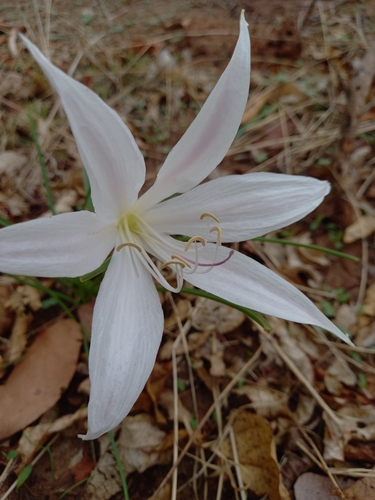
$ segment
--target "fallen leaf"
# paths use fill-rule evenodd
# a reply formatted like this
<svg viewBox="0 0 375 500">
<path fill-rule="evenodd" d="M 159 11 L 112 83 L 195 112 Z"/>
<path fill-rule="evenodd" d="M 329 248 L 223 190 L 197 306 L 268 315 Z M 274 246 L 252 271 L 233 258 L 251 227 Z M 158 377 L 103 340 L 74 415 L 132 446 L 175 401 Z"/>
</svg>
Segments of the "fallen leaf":
<svg viewBox="0 0 375 500">
<path fill-rule="evenodd" d="M 29 314 L 25 314 L 23 311 L 19 311 L 16 317 L 16 319 L 12 328 L 6 359 L 9 364 L 16 360 L 22 355 L 27 344 L 27 337 L 26 335 L 29 324 L 33 317 Z"/>
<path fill-rule="evenodd" d="M 264 417 L 241 410 L 235 414 L 234 418 L 229 420 L 233 429 L 235 442 L 242 479 L 245 488 L 249 489 L 259 496 L 268 495 L 269 500 L 279 500 L 282 498 L 279 491 L 280 475 L 276 455 L 276 448 L 273 433 L 269 423 Z M 223 454 L 230 460 L 234 460 L 234 454 L 231 440 L 228 436 L 222 444 L 220 448 Z"/>
<path fill-rule="evenodd" d="M 21 463 L 17 469 L 19 471 L 32 460 L 33 456 L 39 451 L 42 444 L 47 440 L 50 435 L 61 431 L 69 427 L 74 423 L 80 420 L 87 418 L 87 408 L 81 408 L 73 414 L 64 415 L 53 422 L 36 424 L 38 425 L 30 427 L 25 429 L 19 441 L 17 450 L 21 459 Z"/>
<path fill-rule="evenodd" d="M 358 240 L 358 239 L 365 238 L 375 232 L 375 216 L 371 215 L 365 215 L 360 217 L 352 224 L 348 226 L 345 230 L 343 239 L 344 243 L 350 244 Z"/>
<path fill-rule="evenodd" d="M 25 165 L 27 161 L 27 157 L 13 151 L 5 151 L 0 154 L 0 174 L 4 173 L 11 174 L 19 170 Z"/>
<path fill-rule="evenodd" d="M 328 477 L 309 472 L 308 472 L 301 475 L 297 480 L 294 487 L 295 500 L 339 500 L 339 495 L 331 481 Z M 340 487 L 346 487 L 353 482 L 351 479 L 343 479 L 339 478 L 339 483 Z"/>
<path fill-rule="evenodd" d="M 96 466 L 96 462 L 94 462 L 89 454 L 86 452 L 84 452 L 82 458 L 80 461 L 72 467 L 70 468 L 70 472 L 73 474 L 75 483 L 81 481 L 90 475 L 92 471 Z"/>
<path fill-rule="evenodd" d="M 171 455 L 169 450 L 160 452 L 155 451 L 162 443 L 166 436 L 166 433 L 158 428 L 147 414 L 140 414 L 133 417 L 128 417 L 122 422 L 120 434 L 117 445 L 122 465 L 126 476 L 135 471 L 141 472 L 154 465 L 161 463 L 169 463 Z M 111 452 L 108 450 L 100 459 L 87 485 L 88 498 L 91 500 L 108 500 L 122 489 L 119 476 L 115 461 Z"/>
<path fill-rule="evenodd" d="M 353 485 L 343 491 L 344 494 L 347 500 L 375 500 L 375 477 L 365 477 L 358 481 Z"/>
<path fill-rule="evenodd" d="M 363 313 L 369 316 L 375 316 L 375 281 L 373 284 L 369 286 L 366 292 L 366 293 L 363 306 Z"/>
<path fill-rule="evenodd" d="M 195 329 L 202 331 L 210 331 L 214 330 L 220 333 L 226 333 L 232 331 L 243 323 L 245 316 L 243 313 L 227 305 L 218 303 L 214 301 L 203 298 L 198 298 L 196 301 L 194 310 L 192 314 L 192 324 Z"/>
<path fill-rule="evenodd" d="M 0 386 L 0 439 L 10 436 L 22 429 L 38 418 L 58 401 L 62 393 L 67 387 L 74 374 L 76 367 L 81 345 L 81 332 L 79 324 L 72 320 L 67 319 L 60 321 L 40 332 L 22 360 L 17 364 L 4 385 Z"/>
</svg>

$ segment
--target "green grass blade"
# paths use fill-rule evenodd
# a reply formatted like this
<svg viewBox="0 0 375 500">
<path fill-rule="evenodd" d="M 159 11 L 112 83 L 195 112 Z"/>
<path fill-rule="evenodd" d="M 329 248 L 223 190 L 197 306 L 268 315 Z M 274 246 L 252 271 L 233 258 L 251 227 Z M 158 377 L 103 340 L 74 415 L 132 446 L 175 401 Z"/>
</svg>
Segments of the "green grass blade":
<svg viewBox="0 0 375 500">
<path fill-rule="evenodd" d="M 80 481 L 76 483 L 70 487 L 61 494 L 59 498 L 62 499 L 77 487 L 83 484 L 88 481 L 89 478 L 85 478 Z"/>
<path fill-rule="evenodd" d="M 357 262 L 359 261 L 359 258 L 349 254 L 335 250 L 320 246 L 300 243 L 289 240 L 284 239 L 270 238 L 259 237 L 252 240 L 253 241 L 262 242 L 277 243 L 281 244 L 286 245 L 305 248 L 322 252 L 328 254 L 343 258 Z"/>
<path fill-rule="evenodd" d="M 79 278 L 81 282 L 85 282 L 93 278 L 106 271 L 110 262 L 111 258 L 112 257 L 110 257 L 106 259 L 100 267 L 93 271 L 84 275 Z"/>
<path fill-rule="evenodd" d="M 8 221 L 8 220 L 1 217 L 0 218 L 0 225 L 3 226 L 8 226 L 12 225 L 12 222 Z"/>
<path fill-rule="evenodd" d="M 130 500 L 127 485 L 125 474 L 123 468 L 114 436 L 112 431 L 111 430 L 108 434 L 112 448 L 117 467 L 120 477 L 124 495 L 124 499 L 126 500 Z"/>
</svg>

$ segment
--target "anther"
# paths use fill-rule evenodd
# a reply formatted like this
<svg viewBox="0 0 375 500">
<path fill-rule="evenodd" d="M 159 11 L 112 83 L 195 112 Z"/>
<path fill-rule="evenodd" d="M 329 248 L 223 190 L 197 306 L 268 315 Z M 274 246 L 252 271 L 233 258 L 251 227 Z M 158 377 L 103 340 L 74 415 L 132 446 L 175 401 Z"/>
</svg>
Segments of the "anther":
<svg viewBox="0 0 375 500">
<path fill-rule="evenodd" d="M 126 242 L 128 243 L 119 244 L 121 245 L 117 246 L 116 250 L 119 251 L 123 248 L 128 246 L 132 247 L 136 249 L 141 253 L 142 253 L 142 248 L 138 245 L 132 242 Z"/>
<path fill-rule="evenodd" d="M 218 223 L 220 223 L 220 220 L 213 214 L 209 212 L 205 212 L 200 215 L 200 220 L 202 220 L 207 217 L 209 217 L 213 219 Z"/>
<path fill-rule="evenodd" d="M 175 260 L 179 260 L 180 262 L 185 264 L 185 266 L 191 268 L 191 266 L 189 260 L 177 254 L 173 254 L 172 253 L 171 258 Z"/>
<path fill-rule="evenodd" d="M 220 227 L 216 226 L 215 226 L 211 228 L 209 232 L 211 233 L 213 232 L 218 232 L 217 243 L 220 247 L 222 242 L 222 237 L 223 233 Z"/>
<path fill-rule="evenodd" d="M 203 247 L 204 245 L 205 247 L 206 243 L 205 239 L 199 236 L 195 236 L 191 238 L 187 241 L 187 242 L 184 249 L 186 253 L 190 247 L 192 243 L 196 243 L 198 242 L 202 244 Z"/>
<path fill-rule="evenodd" d="M 181 258 L 182 257 L 176 256 L 176 258 L 169 260 L 162 264 L 161 269 L 165 269 L 164 268 L 173 264 L 175 264 L 181 266 L 182 269 L 186 267 L 188 264 L 190 268 L 190 265 Z"/>
</svg>

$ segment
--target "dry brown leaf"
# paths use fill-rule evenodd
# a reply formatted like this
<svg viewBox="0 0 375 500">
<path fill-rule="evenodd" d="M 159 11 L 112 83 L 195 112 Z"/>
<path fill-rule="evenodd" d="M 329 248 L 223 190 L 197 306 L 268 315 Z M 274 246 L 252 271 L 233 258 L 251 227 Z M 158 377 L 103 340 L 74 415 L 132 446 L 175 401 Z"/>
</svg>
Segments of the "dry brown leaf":
<svg viewBox="0 0 375 500">
<path fill-rule="evenodd" d="M 300 347 L 296 339 L 290 335 L 286 327 L 285 321 L 271 317 L 270 324 L 272 325 L 280 340 L 280 346 L 288 357 L 293 361 L 299 370 L 300 370 L 310 383 L 313 383 L 314 377 L 314 372 L 311 361 L 305 353 Z"/>
<path fill-rule="evenodd" d="M 177 302 L 176 306 L 178 313 L 178 317 L 182 322 L 186 320 L 188 316 L 189 312 L 191 308 L 191 304 L 189 300 L 183 299 Z M 176 315 L 174 312 L 172 315 L 166 318 L 164 324 L 165 330 L 172 330 L 177 327 L 177 320 Z"/>
<path fill-rule="evenodd" d="M 0 439 L 7 437 L 22 429 L 39 417 L 59 400 L 62 391 L 66 389 L 75 371 L 81 345 L 81 332 L 79 324 L 72 320 L 67 319 L 60 321 L 40 332 L 28 351 L 26 356 L 17 364 L 4 385 L 0 386 Z"/>
<path fill-rule="evenodd" d="M 9 309 L 5 307 L 5 303 L 10 298 L 11 290 L 9 286 L 0 285 L 0 336 L 10 327 L 12 323 L 12 319 L 13 315 Z"/>
<path fill-rule="evenodd" d="M 245 318 L 245 315 L 241 312 L 229 306 L 210 300 L 203 298 L 198 298 L 196 301 L 194 310 L 192 314 L 192 325 L 198 330 L 212 331 L 214 330 L 220 333 L 226 333 L 232 331 L 241 325 Z"/>
<path fill-rule="evenodd" d="M 19 441 L 17 450 L 19 453 L 21 459 L 21 463 L 18 467 L 18 471 L 19 471 L 30 462 L 35 454 L 40 451 L 40 447 L 48 438 L 51 434 L 59 432 L 69 427 L 76 422 L 87 418 L 87 408 L 81 408 L 73 414 L 64 415 L 53 422 L 47 423 L 40 423 L 35 426 L 26 428 L 23 433 Z"/>
<path fill-rule="evenodd" d="M 250 386 L 249 384 L 237 389 L 236 393 L 240 395 L 246 395 L 253 404 L 253 406 L 256 410 L 257 414 L 272 419 L 276 417 L 287 410 L 287 395 L 259 385 Z"/>
<path fill-rule="evenodd" d="M 352 243 L 362 238 L 366 238 L 375 232 L 375 216 L 371 215 L 363 215 L 357 219 L 354 223 L 348 226 L 345 230 L 343 240 L 347 244 Z"/>
<path fill-rule="evenodd" d="M 8 349 L 6 356 L 7 362 L 11 363 L 16 360 L 22 355 L 27 344 L 27 332 L 28 326 L 33 317 L 29 314 L 25 314 L 23 311 L 19 311 L 16 317 L 16 319 L 12 328 Z"/>
<path fill-rule="evenodd" d="M 365 477 L 355 483 L 355 484 L 344 490 L 344 494 L 347 500 L 375 500 L 375 477 Z"/>
<path fill-rule="evenodd" d="M 5 151 L 0 154 L 0 174 L 5 172 L 10 175 L 15 173 L 25 165 L 27 161 L 27 157 L 23 155 L 13 151 Z"/>
<path fill-rule="evenodd" d="M 268 421 L 261 416 L 244 411 L 236 412 L 231 424 L 233 429 L 242 479 L 246 489 L 249 489 L 259 496 L 268 495 L 269 500 L 280 500 L 282 497 L 279 489 L 280 475 L 276 455 L 276 448 L 272 430 Z M 234 460 L 234 456 L 231 441 L 228 436 L 221 445 L 221 450 L 224 455 L 231 460 Z"/>
<path fill-rule="evenodd" d="M 68 190 L 64 190 L 56 201 L 55 206 L 55 213 L 57 214 L 74 211 L 74 207 L 77 203 L 78 195 L 76 190 L 70 189 L 66 189 Z M 42 217 L 50 217 L 53 215 L 51 209 L 42 214 Z"/>
<path fill-rule="evenodd" d="M 369 316 L 375 316 L 375 281 L 373 284 L 369 286 L 366 292 L 366 293 L 363 306 L 363 313 Z"/>
<path fill-rule="evenodd" d="M 330 365 L 328 369 L 324 372 L 324 380 L 327 390 L 332 394 L 337 395 L 341 393 L 344 384 L 350 387 L 354 387 L 357 383 L 356 377 L 349 367 L 345 360 L 336 358 Z"/>
<path fill-rule="evenodd" d="M 164 431 L 155 426 L 150 416 L 144 414 L 140 414 L 134 417 L 128 417 L 121 423 L 121 433 L 117 443 L 118 450 L 125 474 L 125 476 L 136 470 L 141 473 L 148 468 L 159 463 L 169 463 L 170 459 L 170 451 L 165 451 L 161 452 L 155 451 L 162 443 L 166 435 Z M 122 489 L 119 476 L 115 461 L 111 452 L 107 451 L 100 459 L 87 486 L 88 498 L 91 500 L 107 500 Z"/>
<path fill-rule="evenodd" d="M 294 486 L 295 500 L 339 500 L 339 496 L 333 485 L 331 480 L 328 477 L 308 472 L 301 475 L 297 480 Z M 352 480 L 344 479 L 340 481 L 339 477 L 340 486 L 344 487 L 353 482 Z"/>
<path fill-rule="evenodd" d="M 84 304 L 80 306 L 79 307 L 77 311 L 78 318 L 81 324 L 85 329 L 87 334 L 90 335 L 91 333 L 92 326 L 92 322 L 94 306 L 95 302 L 91 300 L 91 302 Z"/>
</svg>

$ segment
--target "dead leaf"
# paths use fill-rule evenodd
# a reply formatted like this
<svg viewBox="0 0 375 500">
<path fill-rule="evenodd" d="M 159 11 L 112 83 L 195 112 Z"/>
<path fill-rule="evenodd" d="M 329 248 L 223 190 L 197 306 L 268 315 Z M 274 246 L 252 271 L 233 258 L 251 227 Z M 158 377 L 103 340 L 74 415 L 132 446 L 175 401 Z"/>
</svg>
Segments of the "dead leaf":
<svg viewBox="0 0 375 500">
<path fill-rule="evenodd" d="M 272 419 L 287 411 L 287 395 L 281 393 L 266 387 L 262 387 L 261 385 L 246 385 L 236 390 L 236 393 L 240 395 L 246 395 L 252 403 L 258 415 Z"/>
<path fill-rule="evenodd" d="M 11 333 L 8 349 L 6 357 L 8 364 L 18 359 L 22 355 L 27 344 L 27 337 L 26 335 L 28 327 L 32 318 L 31 314 L 26 314 L 21 310 L 17 315 Z"/>
<path fill-rule="evenodd" d="M 182 322 L 186 320 L 188 316 L 189 312 L 191 308 L 191 304 L 189 300 L 184 299 L 177 301 L 176 307 L 178 312 L 178 316 L 180 320 Z M 172 312 L 172 315 L 166 318 L 164 324 L 165 330 L 172 330 L 177 327 L 177 321 L 176 314 Z"/>
<path fill-rule="evenodd" d="M 27 157 L 23 155 L 13 151 L 5 151 L 0 154 L 0 174 L 5 172 L 10 175 L 15 173 L 25 165 L 27 161 Z"/>
<path fill-rule="evenodd" d="M 72 467 L 71 466 L 70 471 L 74 477 L 74 483 L 81 481 L 90 475 L 93 469 L 95 468 L 96 464 L 92 459 L 90 455 L 86 452 L 84 452 L 81 460 Z"/>
<path fill-rule="evenodd" d="M 347 500 L 375 500 L 375 477 L 365 477 L 358 481 L 353 485 L 343 491 Z"/>
<path fill-rule="evenodd" d="M 72 320 L 66 319 L 58 322 L 46 329 L 41 331 L 29 349 L 25 358 L 17 364 L 4 385 L 0 387 L 0 439 L 7 437 L 22 429 L 38 418 L 58 401 L 62 391 L 66 389 L 75 371 L 81 345 L 81 332 L 79 324 Z"/>
<path fill-rule="evenodd" d="M 85 329 L 87 334 L 90 335 L 91 333 L 92 326 L 92 322 L 94 306 L 95 302 L 91 300 L 91 302 L 84 304 L 80 306 L 79 307 L 77 311 L 78 318 L 81 324 Z"/>
<path fill-rule="evenodd" d="M 352 243 L 362 238 L 366 238 L 375 232 L 375 216 L 371 215 L 363 215 L 357 219 L 354 223 L 348 226 L 345 230 L 343 240 L 347 244 Z"/>
<path fill-rule="evenodd" d="M 227 305 L 218 303 L 214 301 L 203 298 L 198 298 L 196 301 L 194 310 L 192 314 L 192 324 L 197 330 L 206 331 L 212 331 L 214 330 L 220 333 L 226 333 L 232 331 L 241 325 L 245 318 L 245 315 L 241 312 Z"/>
<path fill-rule="evenodd" d="M 170 450 L 161 452 L 155 451 L 162 443 L 167 434 L 158 428 L 147 414 L 140 414 L 134 417 L 128 417 L 121 423 L 121 433 L 117 443 L 118 448 L 125 475 L 128 475 L 134 471 L 142 472 L 152 466 L 161 463 L 170 463 Z M 91 500 L 107 500 L 122 489 L 119 476 L 115 461 L 111 452 L 107 451 L 100 459 L 87 486 L 88 498 Z"/>
<path fill-rule="evenodd" d="M 268 495 L 269 500 L 281 500 L 279 488 L 280 476 L 276 455 L 276 448 L 272 430 L 268 421 L 261 416 L 244 411 L 236 412 L 231 424 L 233 429 L 242 479 L 246 489 L 249 489 L 259 496 Z M 223 454 L 231 460 L 235 460 L 231 441 L 228 436 L 224 441 L 220 448 Z"/>
<path fill-rule="evenodd" d="M 349 387 L 353 387 L 357 384 L 357 380 L 355 375 L 350 369 L 348 365 L 344 359 L 335 358 L 335 359 L 331 364 L 324 374 L 324 380 L 327 390 L 332 394 L 338 395 L 341 393 L 344 384 Z"/>
<path fill-rule="evenodd" d="M 297 480 L 294 486 L 295 500 L 339 500 L 338 492 L 336 492 L 331 480 L 328 477 L 309 472 L 308 472 L 301 475 Z M 350 479 L 344 479 L 338 478 L 339 480 L 340 487 L 346 487 L 354 481 Z"/>
<path fill-rule="evenodd" d="M 369 286 L 366 292 L 366 293 L 363 306 L 363 313 L 369 316 L 375 316 L 375 281 L 373 284 Z"/>
<path fill-rule="evenodd" d="M 87 408 L 81 408 L 73 414 L 64 415 L 53 422 L 36 424 L 38 425 L 26 428 L 23 433 L 19 441 L 17 450 L 19 453 L 21 459 L 21 463 L 18 467 L 18 471 L 19 471 L 30 462 L 35 454 L 40 451 L 40 447 L 48 438 L 52 434 L 59 432 L 69 427 L 76 422 L 87 418 Z"/>
</svg>

